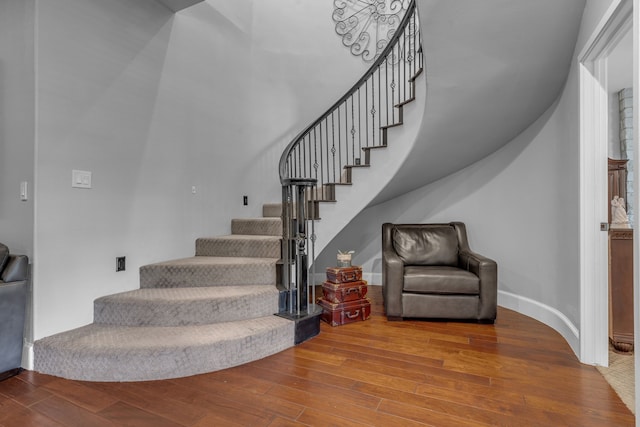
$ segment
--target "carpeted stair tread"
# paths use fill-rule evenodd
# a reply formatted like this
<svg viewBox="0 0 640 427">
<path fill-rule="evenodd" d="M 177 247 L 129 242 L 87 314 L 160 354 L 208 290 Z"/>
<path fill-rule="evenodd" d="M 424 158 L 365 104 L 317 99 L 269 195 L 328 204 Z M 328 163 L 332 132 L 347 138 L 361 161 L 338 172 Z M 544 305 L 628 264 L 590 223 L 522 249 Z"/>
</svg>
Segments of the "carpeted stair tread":
<svg viewBox="0 0 640 427">
<path fill-rule="evenodd" d="M 272 218 L 269 217 L 265 218 L 248 218 L 232 219 L 231 224 L 231 234 L 248 235 L 259 235 L 282 236 L 282 222 L 281 218 Z"/>
<path fill-rule="evenodd" d="M 202 325 L 163 327 L 126 327 L 93 324 L 38 340 L 34 345 L 35 370 L 47 374 L 84 381 L 142 381 L 183 377 L 232 367 L 271 355 L 294 345 L 294 322 L 273 315 L 249 320 Z"/>
<path fill-rule="evenodd" d="M 274 217 L 281 218 L 282 212 L 282 203 L 266 203 L 268 204 L 263 204 L 263 217 Z"/>
<path fill-rule="evenodd" d="M 201 256 L 236 257 L 280 258 L 281 249 L 281 236 L 249 235 L 238 235 L 231 235 L 201 238 L 196 239 L 196 247 L 195 256 Z"/>
<path fill-rule="evenodd" d="M 272 315 L 278 311 L 278 290 L 272 285 L 198 287 L 192 288 L 154 288 L 142 289 L 105 296 L 94 300 L 94 323 L 105 325 L 138 326 L 173 326 L 196 325 L 235 321 Z"/>
<path fill-rule="evenodd" d="M 276 285 L 276 268 L 277 258 L 231 257 L 220 257 L 197 256 L 151 264 L 140 267 L 140 288 L 160 288 L 241 285 Z"/>
<path fill-rule="evenodd" d="M 296 323 L 274 315 L 278 310 L 279 293 L 276 287 L 276 266 L 280 258 L 282 229 L 279 205 L 262 208 L 266 218 L 232 220 L 231 235 L 197 239 L 196 256 L 140 266 L 140 289 L 102 297 L 94 301 L 94 324 L 40 339 L 34 343 L 34 366 L 36 371 L 72 379 L 94 381 L 137 381 L 176 378 L 223 369 L 266 357 L 296 344 Z"/>
</svg>

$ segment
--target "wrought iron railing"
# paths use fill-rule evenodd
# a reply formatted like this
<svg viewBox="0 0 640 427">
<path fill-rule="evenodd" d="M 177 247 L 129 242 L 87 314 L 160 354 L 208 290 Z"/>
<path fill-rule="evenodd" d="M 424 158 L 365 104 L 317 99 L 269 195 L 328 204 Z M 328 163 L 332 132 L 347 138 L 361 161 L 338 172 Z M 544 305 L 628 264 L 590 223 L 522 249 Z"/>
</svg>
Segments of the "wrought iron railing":
<svg viewBox="0 0 640 427">
<path fill-rule="evenodd" d="M 335 201 L 335 186 L 351 183 L 352 168 L 369 167 L 370 151 L 387 145 L 387 129 L 403 123 L 402 106 L 414 98 L 414 80 L 423 69 L 423 61 L 417 12 L 414 0 L 409 5 L 403 18 L 386 46 L 377 57 L 371 66 L 355 85 L 322 115 L 296 136 L 283 152 L 279 165 L 279 173 L 282 186 L 282 212 L 283 224 L 281 290 L 287 294 L 281 301 L 280 314 L 287 313 L 293 317 L 305 315 L 309 310 L 309 291 L 311 295 L 312 306 L 315 300 L 314 287 L 308 288 L 308 277 L 316 274 L 308 269 L 308 259 L 315 260 L 314 245 L 315 239 L 314 220 L 318 218 L 318 203 L 324 201 Z"/>
</svg>

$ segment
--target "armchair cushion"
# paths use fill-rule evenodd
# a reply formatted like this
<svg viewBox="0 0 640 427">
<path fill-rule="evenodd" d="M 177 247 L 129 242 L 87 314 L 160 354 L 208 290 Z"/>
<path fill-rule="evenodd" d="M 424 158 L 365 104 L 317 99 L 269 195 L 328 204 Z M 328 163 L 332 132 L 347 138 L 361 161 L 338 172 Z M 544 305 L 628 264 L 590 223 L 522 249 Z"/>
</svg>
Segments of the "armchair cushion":
<svg viewBox="0 0 640 427">
<path fill-rule="evenodd" d="M 478 295 L 480 291 L 480 281 L 478 276 L 465 270 L 459 269 L 455 267 L 445 266 L 406 266 L 404 270 L 404 292 L 447 295 L 463 294 L 464 295 Z"/>
<path fill-rule="evenodd" d="M 432 265 L 457 266 L 458 262 L 458 238 L 455 229 L 451 227 L 400 226 L 393 230 L 393 245 L 396 252 L 405 265 L 421 265 L 425 266 Z"/>
</svg>

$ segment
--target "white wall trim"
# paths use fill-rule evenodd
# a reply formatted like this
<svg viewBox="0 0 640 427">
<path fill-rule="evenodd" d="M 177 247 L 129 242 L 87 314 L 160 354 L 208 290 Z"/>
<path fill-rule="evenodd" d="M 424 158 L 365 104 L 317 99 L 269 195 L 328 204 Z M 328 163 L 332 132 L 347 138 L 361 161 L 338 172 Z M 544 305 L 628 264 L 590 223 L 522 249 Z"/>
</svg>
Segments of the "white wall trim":
<svg viewBox="0 0 640 427">
<path fill-rule="evenodd" d="M 505 291 L 498 290 L 498 305 L 517 312 L 535 319 L 554 329 L 565 339 L 577 356 L 580 346 L 580 333 L 578 328 L 561 312 L 554 308 L 529 298 L 518 295 Z"/>
<path fill-rule="evenodd" d="M 607 91 L 607 57 L 625 33 L 631 28 L 632 20 L 631 14 L 632 4 L 631 0 L 614 0 L 578 57 L 580 72 L 580 279 L 581 283 L 580 306 L 580 325 L 581 335 L 578 355 L 582 363 L 608 366 L 608 260 L 607 233 L 600 231 L 599 224 L 608 222 L 607 169 L 608 102 Z"/>
<path fill-rule="evenodd" d="M 23 349 L 21 365 L 24 369 L 30 370 L 34 370 L 34 342 L 29 342 L 25 340 L 23 344 Z"/>
<path fill-rule="evenodd" d="M 607 337 L 608 333 L 608 294 L 607 233 L 599 230 L 599 224 L 608 222 L 606 203 L 607 168 L 605 160 L 607 156 L 607 103 L 606 90 L 599 84 L 599 80 L 589 68 L 580 64 L 580 139 L 580 281 L 581 285 L 580 302 L 580 322 L 582 334 L 578 356 L 582 362 L 604 366 L 608 365 Z M 592 65 L 598 75 L 601 70 L 601 63 Z"/>
<path fill-rule="evenodd" d="M 637 349 L 640 348 L 640 334 L 636 331 L 640 331 L 640 237 L 638 232 L 640 220 L 640 215 L 635 215 L 634 220 L 634 254 L 633 258 L 634 262 L 633 296 L 634 300 L 634 329 L 636 332 L 634 335 L 634 361 L 635 375 L 634 382 L 637 391 L 640 384 L 640 359 Z M 638 99 L 640 99 L 640 25 L 640 0 L 633 0 L 632 20 L 633 22 L 633 88 L 634 106 L 638 106 Z M 640 129 L 640 120 L 638 108 L 633 108 L 634 147 L 633 158 L 634 165 L 638 165 L 640 161 L 640 155 L 638 148 L 638 129 Z M 638 194 L 640 190 L 640 186 L 637 173 L 633 182 L 634 194 Z M 640 407 L 640 393 L 636 391 L 635 396 L 635 413 L 637 414 Z M 636 212 L 640 212 L 640 200 L 636 197 L 634 201 L 634 208 Z M 640 417 L 636 417 L 636 426 L 640 426 Z"/>
<path fill-rule="evenodd" d="M 505 308 L 512 310 L 537 320 L 557 331 L 567 342 L 578 357 L 580 346 L 580 331 L 563 313 L 556 309 L 532 299 L 509 292 L 498 290 L 498 305 Z M 367 272 L 363 270 L 363 279 L 367 281 L 369 285 L 378 286 L 382 285 L 382 277 L 381 273 Z M 315 279 L 315 283 L 319 284 L 326 280 L 325 274 L 316 272 Z"/>
</svg>

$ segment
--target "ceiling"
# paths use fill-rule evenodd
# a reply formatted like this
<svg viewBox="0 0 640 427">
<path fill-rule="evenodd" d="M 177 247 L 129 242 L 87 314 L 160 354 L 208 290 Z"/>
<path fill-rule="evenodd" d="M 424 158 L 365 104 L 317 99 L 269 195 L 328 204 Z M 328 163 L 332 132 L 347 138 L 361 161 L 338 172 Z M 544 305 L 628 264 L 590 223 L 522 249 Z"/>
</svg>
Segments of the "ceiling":
<svg viewBox="0 0 640 427">
<path fill-rule="evenodd" d="M 161 3 L 165 5 L 174 12 L 177 12 L 198 3 L 202 2 L 204 0 L 157 0 Z"/>
<path fill-rule="evenodd" d="M 560 95 L 568 74 L 586 0 L 417 0 L 425 58 L 427 82 L 426 98 L 427 106 L 420 137 L 414 150 L 402 169 L 376 199 L 373 203 L 379 203 L 425 185 L 476 162 L 509 142 L 542 115 Z"/>
</svg>

